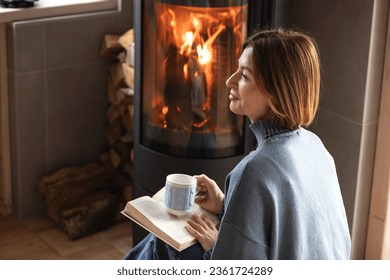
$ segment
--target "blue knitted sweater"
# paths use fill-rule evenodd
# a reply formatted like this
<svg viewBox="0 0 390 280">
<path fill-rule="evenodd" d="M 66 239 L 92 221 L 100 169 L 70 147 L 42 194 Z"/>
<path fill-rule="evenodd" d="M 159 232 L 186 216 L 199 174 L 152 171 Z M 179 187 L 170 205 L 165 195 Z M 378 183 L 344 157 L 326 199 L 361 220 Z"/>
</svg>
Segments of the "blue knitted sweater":
<svg viewBox="0 0 390 280">
<path fill-rule="evenodd" d="M 231 171 L 226 180 L 224 209 L 217 240 L 211 255 L 211 259 L 349 259 L 351 242 L 345 210 L 333 159 L 317 136 L 303 127 L 293 131 L 280 129 L 269 125 L 265 120 L 252 123 L 250 127 L 257 139 L 258 147 L 248 155 Z"/>
</svg>

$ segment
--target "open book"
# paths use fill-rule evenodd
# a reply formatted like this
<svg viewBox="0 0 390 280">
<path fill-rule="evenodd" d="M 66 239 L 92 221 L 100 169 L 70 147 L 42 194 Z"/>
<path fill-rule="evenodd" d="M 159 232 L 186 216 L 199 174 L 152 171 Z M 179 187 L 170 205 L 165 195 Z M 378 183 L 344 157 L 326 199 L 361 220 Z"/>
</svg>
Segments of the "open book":
<svg viewBox="0 0 390 280">
<path fill-rule="evenodd" d="M 180 217 L 170 214 L 167 210 L 164 204 L 164 199 L 165 187 L 164 187 L 152 197 L 145 196 L 129 201 L 121 213 L 139 225 L 155 235 L 169 245 L 179 251 L 181 251 L 189 247 L 197 242 L 195 238 L 185 229 L 188 220 L 195 214 L 199 215 L 203 213 L 209 217 L 214 222 L 215 226 L 218 222 L 218 216 L 202 208 L 197 204 L 195 203 L 191 212 Z"/>
</svg>

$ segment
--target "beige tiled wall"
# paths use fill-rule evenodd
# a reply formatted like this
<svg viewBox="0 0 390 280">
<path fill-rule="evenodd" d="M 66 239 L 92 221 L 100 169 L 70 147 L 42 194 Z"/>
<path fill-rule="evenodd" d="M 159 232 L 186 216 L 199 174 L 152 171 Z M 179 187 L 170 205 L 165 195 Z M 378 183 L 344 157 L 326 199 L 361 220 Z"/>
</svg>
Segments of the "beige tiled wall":
<svg viewBox="0 0 390 280">
<path fill-rule="evenodd" d="M 107 106 L 107 78 L 110 61 L 99 56 L 100 47 L 105 34 L 121 34 L 133 27 L 132 18 L 132 1 L 123 1 L 122 12 L 109 12 L 17 22 L 7 24 L 8 74 L 10 105 L 10 122 L 12 177 L 12 188 L 15 213 L 22 218 L 33 217 L 43 213 L 43 203 L 38 191 L 38 182 L 44 176 L 66 166 L 79 165 L 98 160 L 100 152 L 107 146 L 103 132 L 106 125 L 105 113 Z"/>
<path fill-rule="evenodd" d="M 379 125 L 377 143 L 377 148 L 375 162 L 374 176 L 372 190 L 368 232 L 366 254 L 366 259 L 390 259 L 390 144 L 390 94 L 390 19 L 389 17 L 387 35 L 387 43 L 385 59 L 385 65 L 383 73 L 382 94 L 379 121 Z"/>
</svg>

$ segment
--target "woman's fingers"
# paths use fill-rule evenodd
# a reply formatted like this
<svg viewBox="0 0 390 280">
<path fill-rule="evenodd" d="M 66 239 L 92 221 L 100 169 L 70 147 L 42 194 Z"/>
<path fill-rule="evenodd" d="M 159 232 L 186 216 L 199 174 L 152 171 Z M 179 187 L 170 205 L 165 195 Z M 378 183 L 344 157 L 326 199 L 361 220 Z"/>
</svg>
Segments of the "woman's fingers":
<svg viewBox="0 0 390 280">
<path fill-rule="evenodd" d="M 207 225 L 210 229 L 216 230 L 216 228 L 212 220 L 210 219 L 206 216 L 205 217 L 204 215 L 203 220 Z"/>
<path fill-rule="evenodd" d="M 207 194 L 205 193 L 197 193 L 195 197 L 195 203 L 199 203 L 198 204 L 206 200 L 207 198 Z"/>
<path fill-rule="evenodd" d="M 199 216 L 193 216 L 192 219 L 188 220 L 187 223 L 191 225 L 191 227 L 201 233 L 207 232 L 209 230 L 214 230 L 216 229 L 213 223 L 207 216 L 203 215 Z"/>
<path fill-rule="evenodd" d="M 199 234 L 199 231 L 195 230 L 191 224 L 192 223 L 187 223 L 190 224 L 186 226 L 186 230 L 199 241 L 199 240 L 201 237 L 202 236 L 200 232 Z"/>
<path fill-rule="evenodd" d="M 217 236 L 218 232 L 216 228 L 210 219 L 203 215 L 201 216 L 195 216 L 191 219 L 187 221 L 187 225 L 186 227 L 187 231 L 197 239 L 201 245 L 204 250 L 207 251 L 213 247 Z"/>
</svg>

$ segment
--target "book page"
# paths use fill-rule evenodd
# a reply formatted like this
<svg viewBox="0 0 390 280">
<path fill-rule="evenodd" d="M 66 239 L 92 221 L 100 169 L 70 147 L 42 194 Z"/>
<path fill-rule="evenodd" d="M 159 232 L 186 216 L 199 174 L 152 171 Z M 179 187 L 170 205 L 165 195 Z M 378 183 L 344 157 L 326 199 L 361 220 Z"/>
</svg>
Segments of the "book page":
<svg viewBox="0 0 390 280">
<path fill-rule="evenodd" d="M 142 199 L 136 199 L 129 202 L 136 209 L 151 222 L 156 226 L 164 231 L 168 235 L 172 237 L 173 239 L 178 240 L 182 243 L 186 243 L 190 242 L 194 240 L 194 238 L 185 228 L 187 221 L 191 216 L 185 217 L 178 217 L 170 214 L 165 207 L 162 202 L 158 202 L 153 199 L 149 197 L 142 197 Z"/>
<path fill-rule="evenodd" d="M 165 187 L 161 188 L 156 194 L 154 194 L 152 198 L 157 201 L 163 203 L 164 203 L 165 189 Z"/>
</svg>

